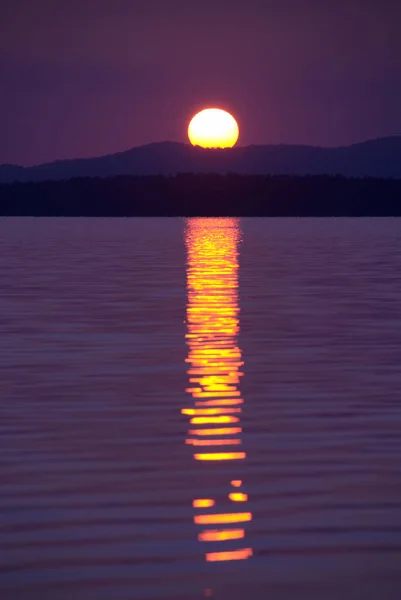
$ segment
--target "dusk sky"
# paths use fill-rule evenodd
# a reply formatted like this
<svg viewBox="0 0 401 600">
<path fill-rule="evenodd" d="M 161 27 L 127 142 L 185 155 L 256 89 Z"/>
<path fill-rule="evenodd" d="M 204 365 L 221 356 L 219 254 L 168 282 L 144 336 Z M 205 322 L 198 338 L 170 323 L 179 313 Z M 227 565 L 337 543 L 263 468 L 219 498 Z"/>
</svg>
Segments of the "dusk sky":
<svg viewBox="0 0 401 600">
<path fill-rule="evenodd" d="M 231 111 L 240 123 L 240 145 L 274 143 L 302 143 L 329 146 L 353 143 L 371 138 L 401 133 L 401 2 L 397 0 L 71 0 L 0 0 L 0 163 L 35 164 L 56 159 L 95 156 L 125 150 L 137 145 L 166 140 L 187 141 L 186 129 L 189 119 L 197 110 L 209 106 L 217 106 Z"/>
</svg>

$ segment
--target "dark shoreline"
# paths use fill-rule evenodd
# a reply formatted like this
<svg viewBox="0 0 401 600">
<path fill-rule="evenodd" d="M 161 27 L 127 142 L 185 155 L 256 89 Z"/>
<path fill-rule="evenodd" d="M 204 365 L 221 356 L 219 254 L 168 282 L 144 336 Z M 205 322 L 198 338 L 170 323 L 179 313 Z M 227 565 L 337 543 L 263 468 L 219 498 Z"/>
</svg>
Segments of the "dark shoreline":
<svg viewBox="0 0 401 600">
<path fill-rule="evenodd" d="M 284 175 L 262 176 L 255 175 L 182 174 L 174 176 L 120 176 L 105 178 L 75 178 L 69 180 L 0 184 L 0 216 L 68 216 L 125 217 L 148 216 L 201 216 L 286 217 L 401 216 L 401 179 L 347 178 L 340 176 L 292 176 Z"/>
</svg>

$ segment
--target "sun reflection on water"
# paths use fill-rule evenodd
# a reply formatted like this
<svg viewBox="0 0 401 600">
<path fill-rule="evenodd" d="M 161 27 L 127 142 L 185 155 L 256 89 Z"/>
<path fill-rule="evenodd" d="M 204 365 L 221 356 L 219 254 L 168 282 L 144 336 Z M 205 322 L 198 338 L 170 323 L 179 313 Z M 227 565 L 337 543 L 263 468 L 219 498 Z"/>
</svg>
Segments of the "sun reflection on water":
<svg viewBox="0 0 401 600">
<path fill-rule="evenodd" d="M 238 345 L 239 321 L 238 282 L 238 247 L 240 236 L 238 219 L 199 219 L 187 219 L 186 226 L 187 268 L 187 329 L 186 338 L 188 347 L 187 370 L 190 385 L 186 390 L 193 400 L 191 406 L 182 409 L 182 414 L 188 416 L 190 424 L 198 427 L 189 429 L 186 444 L 194 447 L 194 459 L 202 463 L 237 464 L 239 472 L 247 452 L 230 451 L 229 446 L 241 446 L 241 426 L 227 427 L 222 425 L 239 424 L 244 402 L 239 387 L 243 364 L 241 351 Z M 232 489 L 242 487 L 242 480 L 228 478 L 222 481 L 223 498 L 193 499 L 193 507 L 197 509 L 194 519 L 196 525 L 216 525 L 236 523 L 246 524 L 252 520 L 252 513 L 246 510 L 247 494 Z M 208 528 L 199 530 L 198 540 L 204 543 L 212 543 L 205 552 L 207 562 L 240 560 L 249 558 L 252 554 L 252 548 L 233 545 L 232 540 L 243 540 L 246 534 L 244 529 L 231 529 Z M 228 507 L 240 502 L 245 511 L 237 512 L 226 511 Z M 205 514 L 204 507 L 213 507 L 213 512 Z M 225 446 L 225 451 L 218 452 L 218 446 Z M 196 449 L 202 445 L 202 452 Z"/>
</svg>

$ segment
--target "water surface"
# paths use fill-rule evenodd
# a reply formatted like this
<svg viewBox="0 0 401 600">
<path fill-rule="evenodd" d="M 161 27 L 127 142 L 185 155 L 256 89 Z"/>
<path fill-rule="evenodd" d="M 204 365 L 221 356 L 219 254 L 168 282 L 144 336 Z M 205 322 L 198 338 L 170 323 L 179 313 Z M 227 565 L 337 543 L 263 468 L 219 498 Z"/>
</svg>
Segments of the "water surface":
<svg viewBox="0 0 401 600">
<path fill-rule="evenodd" d="M 401 418 L 400 377 L 401 221 L 381 219 L 1 219 L 0 224 L 0 450 L 0 591 L 2 600 L 197 599 L 201 598 L 265 600 L 310 599 L 398 599 L 401 595 Z"/>
</svg>

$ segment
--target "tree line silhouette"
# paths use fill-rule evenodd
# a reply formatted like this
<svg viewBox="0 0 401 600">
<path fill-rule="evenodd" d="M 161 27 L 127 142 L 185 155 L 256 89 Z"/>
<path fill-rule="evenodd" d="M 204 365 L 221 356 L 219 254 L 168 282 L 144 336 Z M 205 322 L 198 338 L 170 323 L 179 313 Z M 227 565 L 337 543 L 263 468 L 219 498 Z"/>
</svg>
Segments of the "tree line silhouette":
<svg viewBox="0 0 401 600">
<path fill-rule="evenodd" d="M 69 180 L 0 184 L 0 216 L 72 216 L 124 217 L 145 216 L 268 216 L 274 217 L 293 216 L 401 216 L 401 179 L 347 178 L 340 176 L 300 176 L 276 175 L 268 176 L 228 174 L 181 174 L 173 176 L 119 176 L 107 178 L 74 178 Z"/>
</svg>

